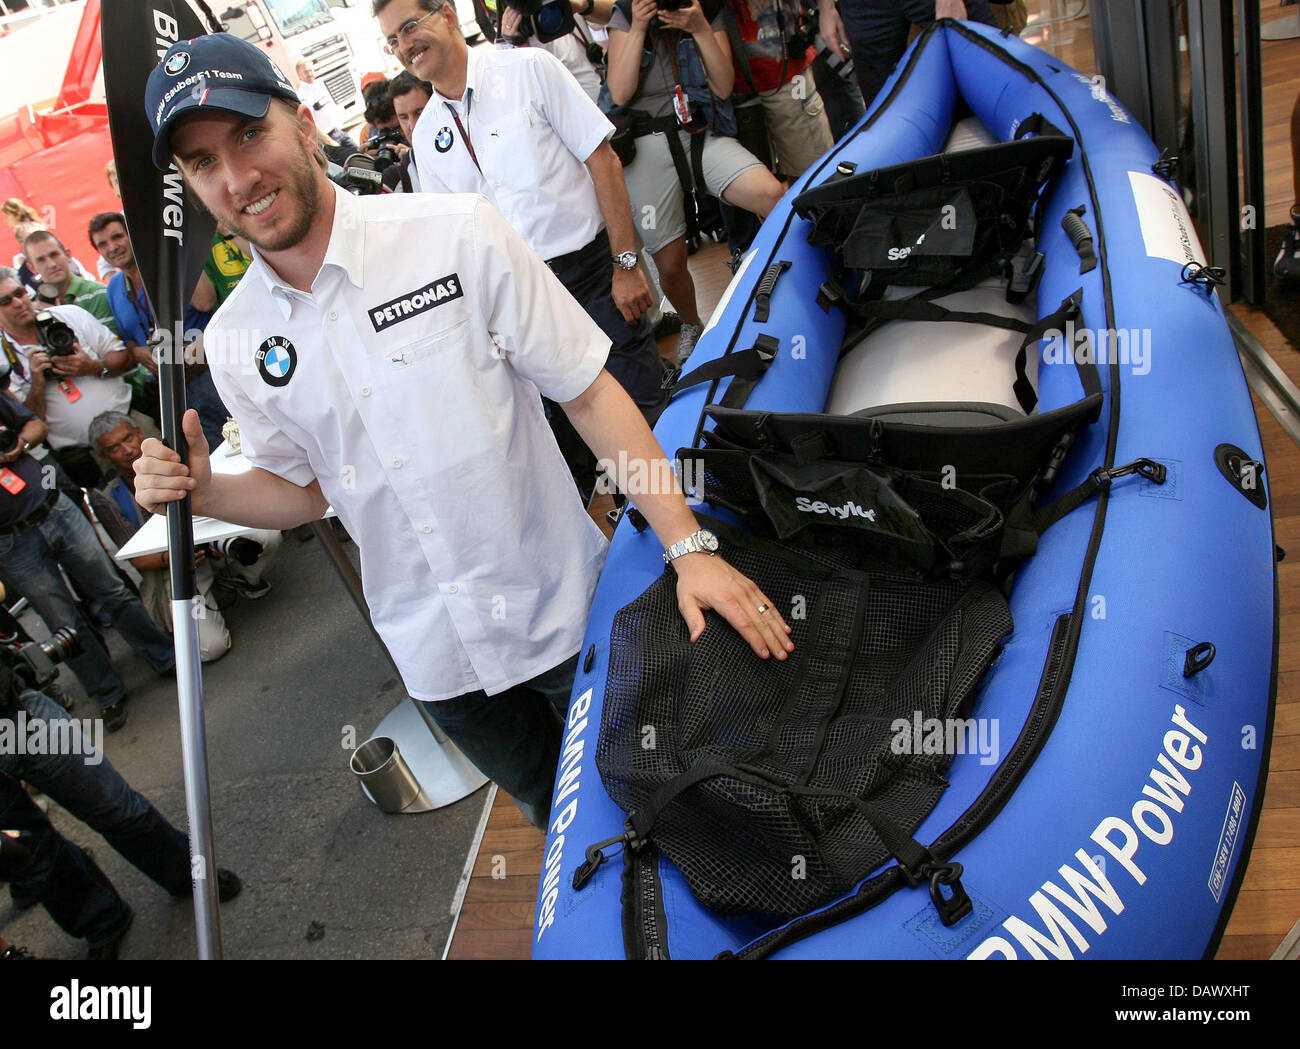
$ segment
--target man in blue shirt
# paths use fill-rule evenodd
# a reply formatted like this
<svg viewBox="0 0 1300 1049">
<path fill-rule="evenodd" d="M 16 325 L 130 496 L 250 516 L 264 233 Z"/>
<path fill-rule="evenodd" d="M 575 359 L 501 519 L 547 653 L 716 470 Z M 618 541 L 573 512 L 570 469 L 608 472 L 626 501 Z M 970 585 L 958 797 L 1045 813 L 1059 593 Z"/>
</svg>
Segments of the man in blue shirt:
<svg viewBox="0 0 1300 1049">
<path fill-rule="evenodd" d="M 139 408 L 157 419 L 157 366 L 148 345 L 155 326 L 155 319 L 143 286 L 143 282 L 126 229 L 124 216 L 120 213 L 101 213 L 92 217 L 88 228 L 92 246 L 119 270 L 108 282 L 107 294 L 119 335 L 134 359 L 148 371 L 149 396 L 155 399 L 148 409 Z M 216 448 L 222 441 L 221 430 L 229 415 L 214 387 L 206 365 L 187 366 L 187 404 L 198 411 L 203 429 L 210 446 Z M 184 321 L 184 334 L 203 330 L 212 312 L 199 310 L 192 305 L 187 306 Z"/>
</svg>

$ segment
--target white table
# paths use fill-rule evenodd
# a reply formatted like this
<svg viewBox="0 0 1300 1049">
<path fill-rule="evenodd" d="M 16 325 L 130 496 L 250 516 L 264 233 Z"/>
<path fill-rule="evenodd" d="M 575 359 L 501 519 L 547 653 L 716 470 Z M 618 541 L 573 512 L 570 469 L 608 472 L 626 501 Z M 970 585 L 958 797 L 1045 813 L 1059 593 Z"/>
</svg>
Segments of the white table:
<svg viewBox="0 0 1300 1049">
<path fill-rule="evenodd" d="M 428 811 L 448 805 L 479 789 L 488 780 L 437 727 L 423 705 L 407 697 L 383 719 L 370 738 L 385 736 L 394 740 L 403 759 L 421 785 L 420 795 L 402 811 L 409 813 Z M 396 673 L 397 667 L 373 627 L 361 587 L 360 577 L 325 520 L 337 515 L 331 506 L 321 519 L 310 524 L 348 592 Z M 168 549 L 166 515 L 152 515 L 115 556 L 119 562 Z M 255 530 L 204 516 L 193 517 L 193 538 L 196 545 L 246 534 Z M 224 442 L 210 455 L 213 474 L 237 475 L 253 469 L 247 459 Z M 373 802 L 370 792 L 362 785 L 362 792 Z"/>
</svg>

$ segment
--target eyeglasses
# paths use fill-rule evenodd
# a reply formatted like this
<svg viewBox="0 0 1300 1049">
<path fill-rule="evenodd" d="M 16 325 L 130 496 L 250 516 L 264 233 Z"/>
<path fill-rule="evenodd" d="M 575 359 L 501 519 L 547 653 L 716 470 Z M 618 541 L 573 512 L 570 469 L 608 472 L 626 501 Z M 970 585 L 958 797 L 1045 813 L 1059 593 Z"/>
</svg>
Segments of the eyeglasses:
<svg viewBox="0 0 1300 1049">
<path fill-rule="evenodd" d="M 397 35 L 386 38 L 384 48 L 385 52 L 391 55 L 396 55 L 400 42 L 405 42 L 414 34 L 421 24 L 439 12 L 447 0 L 443 0 L 438 7 L 417 19 L 410 19 L 398 28 Z"/>
<path fill-rule="evenodd" d="M 6 295 L 0 296 L 0 307 L 7 307 L 15 298 L 20 299 L 28 297 L 28 292 L 25 287 L 20 286 L 11 293 Z"/>
</svg>

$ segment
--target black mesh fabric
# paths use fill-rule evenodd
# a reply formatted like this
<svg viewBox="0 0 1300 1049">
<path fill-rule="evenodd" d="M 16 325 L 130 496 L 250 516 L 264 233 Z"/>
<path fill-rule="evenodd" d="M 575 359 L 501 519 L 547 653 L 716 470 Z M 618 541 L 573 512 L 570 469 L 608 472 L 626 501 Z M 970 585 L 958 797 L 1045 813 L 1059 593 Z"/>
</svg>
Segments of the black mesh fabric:
<svg viewBox="0 0 1300 1049">
<path fill-rule="evenodd" d="M 758 660 L 740 635 L 711 611 L 704 635 L 692 645 L 677 606 L 672 570 L 615 616 L 597 762 L 607 792 L 633 819 L 657 812 L 648 835 L 682 872 L 702 904 L 722 912 L 794 916 L 831 901 L 888 859 L 889 851 L 855 799 L 862 799 L 909 836 L 939 799 L 950 755 L 894 753 L 895 719 L 954 717 L 969 707 L 977 683 L 1012 625 L 1006 601 L 985 582 L 932 581 L 881 563 L 851 547 L 798 551 L 728 532 L 722 551 L 730 563 L 755 581 L 791 624 L 796 649 L 788 661 Z M 701 781 L 678 792 L 683 778 L 695 774 Z"/>
</svg>

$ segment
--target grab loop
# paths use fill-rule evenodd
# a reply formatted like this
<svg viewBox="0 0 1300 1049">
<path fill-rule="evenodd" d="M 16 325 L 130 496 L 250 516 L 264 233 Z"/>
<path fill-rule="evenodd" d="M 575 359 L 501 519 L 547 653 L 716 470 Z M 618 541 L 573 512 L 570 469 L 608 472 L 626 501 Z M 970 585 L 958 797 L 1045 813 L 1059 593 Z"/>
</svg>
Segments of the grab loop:
<svg viewBox="0 0 1300 1049">
<path fill-rule="evenodd" d="M 1152 171 L 1169 182 L 1173 182 L 1177 176 L 1180 162 L 1180 157 L 1167 147 L 1156 162 L 1152 163 Z"/>
<path fill-rule="evenodd" d="M 1208 667 L 1214 660 L 1217 651 L 1213 643 L 1206 641 L 1195 645 L 1186 651 L 1183 673 L 1183 678 L 1189 678 Z"/>
<path fill-rule="evenodd" d="M 974 910 L 971 901 L 960 881 L 963 870 L 962 864 L 957 863 L 926 865 L 922 870 L 922 876 L 929 874 L 929 895 L 944 926 L 949 928 Z M 950 894 L 945 896 L 941 887 L 951 888 Z"/>
<path fill-rule="evenodd" d="M 1181 283 L 1199 284 L 1205 287 L 1207 292 L 1210 288 L 1225 284 L 1226 270 L 1220 267 L 1206 266 L 1193 262 L 1189 262 L 1183 267 L 1180 279 Z"/>
<path fill-rule="evenodd" d="M 1167 468 L 1162 464 L 1146 458 L 1142 458 L 1123 466 L 1108 468 L 1099 468 L 1092 473 L 1092 478 L 1099 486 L 1108 484 L 1115 479 L 1137 473 L 1156 484 L 1164 484 L 1167 477 Z"/>
<path fill-rule="evenodd" d="M 640 846 L 629 824 L 626 832 L 588 847 L 585 851 L 586 860 L 575 869 L 572 882 L 575 891 L 583 889 L 588 883 L 602 864 L 610 858 L 603 853 L 605 849 L 620 844 L 634 852 Z"/>
</svg>

